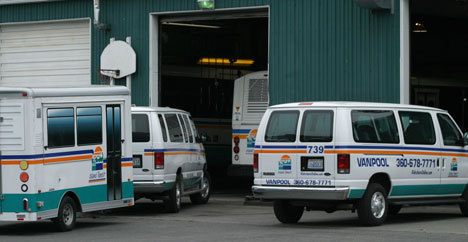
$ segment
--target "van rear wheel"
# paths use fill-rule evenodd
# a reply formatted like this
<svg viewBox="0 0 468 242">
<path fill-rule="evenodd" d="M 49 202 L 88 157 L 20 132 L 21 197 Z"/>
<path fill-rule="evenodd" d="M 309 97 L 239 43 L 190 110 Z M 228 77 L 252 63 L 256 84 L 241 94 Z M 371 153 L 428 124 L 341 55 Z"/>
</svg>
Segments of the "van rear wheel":
<svg viewBox="0 0 468 242">
<path fill-rule="evenodd" d="M 166 212 L 173 213 L 177 213 L 179 212 L 181 207 L 182 193 L 182 177 L 178 176 L 174 184 L 172 189 L 169 192 L 169 196 L 167 200 L 164 200 L 165 210 Z"/>
<path fill-rule="evenodd" d="M 468 189 L 465 189 L 464 193 L 462 195 L 462 199 L 465 200 L 461 203 L 459 205 L 461 212 L 464 217 L 468 217 Z"/>
<path fill-rule="evenodd" d="M 75 202 L 71 197 L 67 196 L 65 196 L 62 200 L 59 207 L 58 217 L 52 220 L 56 225 L 59 230 L 63 232 L 72 230 L 75 226 L 76 222 L 76 211 L 77 211 Z"/>
<path fill-rule="evenodd" d="M 285 200 L 275 200 L 273 206 L 274 204 L 274 212 L 277 219 L 281 222 L 287 224 L 297 223 L 301 218 L 303 214 L 304 210 L 304 206 L 295 206 L 291 205 L 289 201 Z"/>
<path fill-rule="evenodd" d="M 369 226 L 378 226 L 383 224 L 387 218 L 388 210 L 387 193 L 385 189 L 379 184 L 375 183 L 370 183 L 364 195 L 358 203 L 357 210 L 359 218 L 362 224 Z"/>
<path fill-rule="evenodd" d="M 210 197 L 211 193 L 211 179 L 209 173 L 205 171 L 201 182 L 201 190 L 203 190 L 199 193 L 194 194 L 190 195 L 190 199 L 193 204 L 206 204 L 208 201 Z"/>
</svg>

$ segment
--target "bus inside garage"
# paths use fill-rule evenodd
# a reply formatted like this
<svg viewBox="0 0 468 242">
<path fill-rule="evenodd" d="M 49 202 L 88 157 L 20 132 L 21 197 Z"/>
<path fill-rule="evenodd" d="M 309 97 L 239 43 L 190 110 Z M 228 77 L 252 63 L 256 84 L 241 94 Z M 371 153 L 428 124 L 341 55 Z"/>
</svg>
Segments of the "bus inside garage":
<svg viewBox="0 0 468 242">
<path fill-rule="evenodd" d="M 268 70 L 268 21 L 267 12 L 222 14 L 221 15 L 169 16 L 159 16 L 159 35 L 158 39 L 160 80 L 159 85 L 159 100 L 160 106 L 169 106 L 190 112 L 200 134 L 207 138 L 204 142 L 209 170 L 213 178 L 215 186 L 229 186 L 233 184 L 226 177 L 227 168 L 231 164 L 232 120 L 234 81 L 240 77 L 253 72 Z"/>
<path fill-rule="evenodd" d="M 467 69 L 468 63 L 468 0 L 411 0 L 410 5 L 411 26 L 410 30 L 411 82 L 411 100 L 412 104 L 436 107 L 449 111 L 464 132 L 468 131 L 468 73 Z"/>
</svg>

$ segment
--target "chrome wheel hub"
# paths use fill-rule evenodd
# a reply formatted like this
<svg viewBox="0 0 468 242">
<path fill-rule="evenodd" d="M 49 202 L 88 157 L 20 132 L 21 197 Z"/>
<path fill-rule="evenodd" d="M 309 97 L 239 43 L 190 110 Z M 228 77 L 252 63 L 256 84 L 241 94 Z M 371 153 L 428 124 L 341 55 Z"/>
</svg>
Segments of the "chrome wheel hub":
<svg viewBox="0 0 468 242">
<path fill-rule="evenodd" d="M 208 178 L 204 177 L 203 176 L 202 191 L 201 195 L 204 199 L 205 198 L 209 195 L 210 189 L 209 181 Z"/>
<path fill-rule="evenodd" d="M 371 202 L 371 211 L 374 217 L 379 219 L 382 218 L 385 212 L 385 199 L 384 195 L 380 192 L 376 192 L 372 195 Z"/>
<path fill-rule="evenodd" d="M 73 208 L 71 204 L 68 203 L 64 205 L 62 220 L 63 220 L 64 224 L 68 226 L 72 224 L 73 222 L 74 217 Z"/>
</svg>

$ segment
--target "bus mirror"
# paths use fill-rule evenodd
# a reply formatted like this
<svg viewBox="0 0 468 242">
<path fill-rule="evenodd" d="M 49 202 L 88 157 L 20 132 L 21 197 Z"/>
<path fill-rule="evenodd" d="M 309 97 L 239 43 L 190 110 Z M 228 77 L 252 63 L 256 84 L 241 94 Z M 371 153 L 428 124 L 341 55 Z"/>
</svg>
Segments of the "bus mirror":
<svg viewBox="0 0 468 242">
<path fill-rule="evenodd" d="M 202 134 L 196 137 L 196 142 L 198 143 L 202 143 L 206 142 L 207 138 L 208 137 L 204 134 Z"/>
</svg>

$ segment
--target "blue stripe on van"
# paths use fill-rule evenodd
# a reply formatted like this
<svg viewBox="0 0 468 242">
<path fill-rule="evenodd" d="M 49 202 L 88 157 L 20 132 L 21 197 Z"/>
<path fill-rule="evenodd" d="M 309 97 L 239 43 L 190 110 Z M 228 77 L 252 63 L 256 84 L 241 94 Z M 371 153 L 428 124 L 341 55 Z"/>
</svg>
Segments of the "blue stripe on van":
<svg viewBox="0 0 468 242">
<path fill-rule="evenodd" d="M 420 147 L 390 146 L 367 146 L 352 145 L 348 146 L 336 146 L 333 148 L 338 149 L 380 149 L 401 150 L 413 150 L 432 151 L 436 151 L 455 152 L 468 153 L 468 150 L 460 149 L 456 149 L 438 148 Z"/>
<path fill-rule="evenodd" d="M 61 152 L 44 154 L 28 155 L 4 155 L 0 156 L 0 159 L 35 159 L 55 157 L 64 156 L 74 155 L 85 154 L 92 154 L 94 153 L 93 150 L 81 150 L 79 151 Z"/>
<path fill-rule="evenodd" d="M 165 152 L 182 151 L 188 151 L 197 152 L 201 151 L 199 152 L 204 152 L 204 150 L 196 149 L 191 149 L 177 148 L 174 148 L 170 149 L 144 149 L 144 152 Z"/>
<path fill-rule="evenodd" d="M 251 129 L 233 129 L 232 133 L 241 134 L 249 134 L 249 133 Z"/>
<path fill-rule="evenodd" d="M 373 146 L 355 145 L 333 146 L 324 146 L 325 149 L 340 149 L 344 150 L 349 149 L 375 149 L 398 150 L 415 150 L 428 151 L 451 152 L 468 153 L 468 150 L 452 148 L 442 148 L 420 147 L 397 146 Z M 306 149 L 308 146 L 286 145 L 256 145 L 255 148 L 258 149 Z"/>
</svg>

